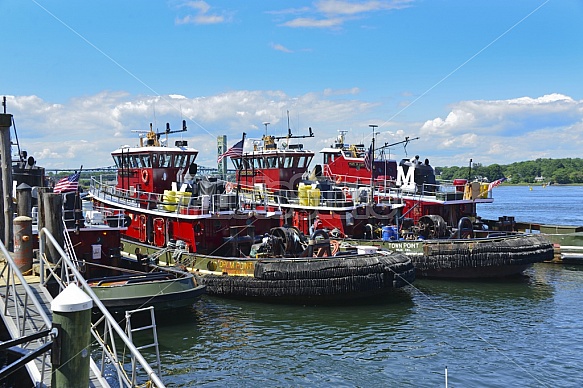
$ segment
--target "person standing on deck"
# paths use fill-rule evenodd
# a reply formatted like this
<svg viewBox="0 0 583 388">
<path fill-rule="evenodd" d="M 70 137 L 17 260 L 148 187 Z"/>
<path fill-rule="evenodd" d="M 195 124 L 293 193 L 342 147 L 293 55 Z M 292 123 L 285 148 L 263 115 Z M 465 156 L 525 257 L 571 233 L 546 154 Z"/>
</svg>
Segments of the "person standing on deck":
<svg viewBox="0 0 583 388">
<path fill-rule="evenodd" d="M 323 229 L 323 223 L 320 218 L 319 215 L 316 215 L 314 222 L 311 228 L 311 234 L 313 234 L 316 230 Z"/>
</svg>

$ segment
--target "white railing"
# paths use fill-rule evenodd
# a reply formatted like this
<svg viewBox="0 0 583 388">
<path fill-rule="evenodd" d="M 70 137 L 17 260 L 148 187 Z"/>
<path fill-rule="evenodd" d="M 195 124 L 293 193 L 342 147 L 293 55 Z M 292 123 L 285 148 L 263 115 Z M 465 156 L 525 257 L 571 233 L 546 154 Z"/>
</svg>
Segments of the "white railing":
<svg viewBox="0 0 583 388">
<path fill-rule="evenodd" d="M 345 207 L 370 202 L 373 197 L 375 203 L 396 204 L 401 203 L 403 198 L 411 198 L 440 201 L 452 201 L 466 199 L 491 199 L 491 192 L 480 192 L 479 196 L 467 197 L 467 185 L 454 185 L 453 181 L 441 181 L 435 184 L 417 184 L 397 186 L 395 180 L 375 179 L 371 188 L 370 179 L 359 178 L 361 183 L 348 183 L 344 181 L 337 183 L 330 181 L 331 190 L 324 190 L 316 191 L 314 187 L 304 190 L 280 189 L 274 192 L 265 188 L 263 184 L 251 185 L 239 184 L 238 197 L 230 199 L 224 193 L 195 197 L 190 197 L 190 193 L 185 193 L 178 191 L 172 192 L 172 197 L 161 194 L 150 193 L 133 190 L 121 189 L 92 180 L 92 193 L 95 197 L 126 205 L 145 208 L 150 204 L 150 209 L 181 214 L 203 215 L 222 211 L 244 209 L 250 205 L 262 205 L 278 206 L 282 204 L 311 207 Z M 343 178 L 357 179 L 346 174 Z M 324 166 L 325 172 L 328 166 Z M 232 189 L 233 194 L 237 191 Z"/>
<path fill-rule="evenodd" d="M 91 325 L 91 332 L 102 353 L 100 367 L 94 366 L 102 377 L 110 368 L 114 368 L 118 386 L 133 387 L 139 384 L 149 384 L 149 386 L 164 387 L 164 384 L 139 351 L 133 344 L 126 334 L 96 295 L 79 272 L 75 263 L 71 260 L 48 230 L 44 228 L 39 231 L 40 282 L 45 288 L 47 284 L 53 278 L 61 291 L 71 282 L 75 282 L 93 301 L 93 305 L 99 310 L 101 317 Z M 132 378 L 127 375 L 123 363 L 118 355 L 117 346 L 121 344 L 125 347 L 124 352 L 130 352 L 132 359 L 132 365 L 140 364 L 143 374 L 137 374 L 132 369 Z M 57 263 L 51 263 L 46 256 L 47 246 L 47 241 L 56 249 L 60 257 Z M 138 382 L 139 377 L 142 381 Z"/>
<path fill-rule="evenodd" d="M 225 211 L 233 211 L 239 209 L 245 209 L 245 204 L 279 204 L 278 199 L 271 194 L 251 188 L 241 187 L 238 198 L 234 197 L 236 190 L 232 191 L 233 198 L 222 193 L 192 197 L 190 192 L 174 191 L 166 194 L 152 193 L 134 190 L 120 189 L 113 185 L 101 183 L 92 178 L 90 192 L 93 197 L 122 205 L 136 207 L 169 213 L 192 215 L 203 215 Z M 267 195 L 269 195 L 268 201 L 264 202 Z"/>
<path fill-rule="evenodd" d="M 51 329 L 52 325 L 51 320 L 45 312 L 44 307 L 37 297 L 34 291 L 30 286 L 2 242 L 0 240 L 0 251 L 4 256 L 6 264 L 0 273 L 0 279 L 2 291 L 0 295 L 0 301 L 3 310 L 2 315 L 11 317 L 15 327 L 7 327 L 13 336 L 24 337 Z M 25 365 L 34 386 L 41 386 L 50 378 L 51 368 L 49 353 L 47 352 Z M 49 339 L 45 336 L 28 343 L 25 347 L 33 345 L 44 346 Z"/>
</svg>

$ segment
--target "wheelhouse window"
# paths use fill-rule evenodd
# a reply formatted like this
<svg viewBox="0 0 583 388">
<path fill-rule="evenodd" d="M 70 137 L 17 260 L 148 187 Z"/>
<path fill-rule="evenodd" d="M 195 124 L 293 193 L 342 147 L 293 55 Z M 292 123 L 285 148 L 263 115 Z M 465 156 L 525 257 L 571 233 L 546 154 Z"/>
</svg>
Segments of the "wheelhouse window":
<svg viewBox="0 0 583 388">
<path fill-rule="evenodd" d="M 251 160 L 248 158 L 237 160 L 239 159 L 232 159 L 236 165 L 238 169 L 240 168 L 244 170 L 251 170 L 252 168 L 252 160 Z"/>
<path fill-rule="evenodd" d="M 233 163 L 233 164 L 238 171 L 241 167 L 241 159 L 237 159 L 239 158 L 235 159 L 231 159 Z"/>
<path fill-rule="evenodd" d="M 298 159 L 298 167 L 301 168 L 306 168 L 310 163 L 312 159 L 312 157 L 308 156 L 300 156 Z"/>
<path fill-rule="evenodd" d="M 185 168 L 188 164 L 189 156 L 186 154 L 180 154 L 175 156 L 175 167 L 181 168 Z"/>
<path fill-rule="evenodd" d="M 146 168 L 146 167 L 148 168 L 152 166 L 151 164 L 150 155 L 140 155 L 141 162 L 143 167 Z"/>
<path fill-rule="evenodd" d="M 293 167 L 294 159 L 293 157 L 289 156 L 288 156 L 284 158 L 284 168 L 289 168 Z"/>
<path fill-rule="evenodd" d="M 131 158 L 128 154 L 121 154 L 123 155 L 118 155 L 114 156 L 114 161 L 117 167 L 120 168 L 127 168 L 132 167 Z"/>
<path fill-rule="evenodd" d="M 172 155 L 164 153 L 160 153 L 159 156 L 159 167 L 172 167 Z"/>
<path fill-rule="evenodd" d="M 139 156 L 140 155 L 132 155 L 130 159 L 130 164 L 132 168 L 142 168 L 141 160 Z"/>
<path fill-rule="evenodd" d="M 270 156 L 266 158 L 267 167 L 272 168 L 276 168 L 277 166 L 277 157 L 275 156 Z"/>
<path fill-rule="evenodd" d="M 334 159 L 333 154 L 327 153 L 325 153 L 324 156 L 324 164 L 327 164 L 333 161 Z"/>
</svg>

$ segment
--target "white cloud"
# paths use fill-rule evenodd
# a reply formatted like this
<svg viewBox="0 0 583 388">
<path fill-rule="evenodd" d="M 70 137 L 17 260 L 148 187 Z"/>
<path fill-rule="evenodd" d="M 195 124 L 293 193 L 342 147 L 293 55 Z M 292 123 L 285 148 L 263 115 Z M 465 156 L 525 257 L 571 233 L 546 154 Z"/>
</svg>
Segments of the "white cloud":
<svg viewBox="0 0 583 388">
<path fill-rule="evenodd" d="M 179 25 L 184 24 L 195 24 L 199 25 L 212 24 L 218 24 L 231 21 L 231 17 L 225 14 L 211 13 L 211 7 L 206 1 L 188 1 L 179 5 L 179 8 L 185 9 L 184 8 L 195 11 L 195 14 L 189 14 L 175 19 L 175 23 Z"/>
<path fill-rule="evenodd" d="M 375 1 L 363 1 L 365 2 L 357 1 L 335 0 L 323 0 L 315 3 L 317 9 L 322 13 L 336 15 L 353 15 L 384 10 L 399 9 L 407 7 L 413 0 Z"/>
<path fill-rule="evenodd" d="M 340 18 L 317 19 L 313 18 L 297 18 L 281 24 L 282 26 L 291 27 L 314 28 L 330 28 L 339 26 L 343 24 L 345 20 Z"/>
<path fill-rule="evenodd" d="M 542 157 L 565 157 L 565 152 L 560 149 L 569 149 L 574 158 L 577 154 L 576 148 L 583 146 L 583 137 L 580 132 L 583 122 L 583 101 L 576 101 L 569 97 L 557 93 L 536 97 L 523 97 L 505 100 L 490 100 L 464 101 L 454 104 L 445 119 L 438 117 L 427 121 L 421 126 L 420 133 L 422 137 L 432 139 L 442 154 L 451 155 L 458 152 L 464 155 L 466 160 L 475 155 L 481 155 L 479 161 L 485 165 L 495 163 L 503 164 L 524 160 L 530 160 Z"/>
<path fill-rule="evenodd" d="M 138 139 L 133 130 L 146 130 L 151 122 L 162 131 L 168 121 L 173 129 L 179 128 L 182 119 L 186 119 L 189 130 L 182 136 L 201 151 L 199 158 L 201 164 L 214 165 L 217 134 L 227 134 L 229 139 L 240 138 L 242 131 L 264 133 L 263 122 L 271 122 L 269 129 L 280 134 L 288 132 L 286 112 L 290 111 L 290 122 L 294 133 L 307 132 L 307 127 L 312 126 L 317 134 L 322 134 L 330 127 L 334 131 L 344 125 L 345 121 L 363 114 L 372 109 L 374 104 L 353 100 L 332 101 L 326 100 L 322 93 L 312 93 L 295 97 L 289 96 L 280 91 L 234 91 L 213 96 L 191 98 L 174 94 L 166 96 L 131 96 L 123 92 L 103 92 L 96 95 L 73 99 L 64 104 L 51 104 L 35 96 L 8 96 L 8 106 L 16 121 L 21 146 L 38 160 L 39 165 L 49 168 L 77 168 L 82 164 L 86 168 L 112 165 L 110 152 L 122 144 L 137 145 Z"/>
<path fill-rule="evenodd" d="M 360 89 L 356 87 L 352 87 L 354 88 L 346 89 L 332 89 L 330 88 L 324 89 L 324 93 L 323 91 L 324 96 L 328 96 L 347 95 L 356 95 L 360 93 Z"/>
<path fill-rule="evenodd" d="M 274 50 L 279 51 L 281 51 L 287 53 L 292 53 L 293 51 L 284 46 L 280 44 L 278 44 L 272 43 L 271 46 Z"/>
<path fill-rule="evenodd" d="M 292 9 L 270 12 L 277 15 L 303 15 L 288 21 L 281 23 L 282 26 L 297 28 L 325 28 L 329 29 L 338 28 L 348 21 L 364 17 L 370 13 L 404 8 L 409 7 L 414 0 L 359 1 L 337 0 L 322 0 L 314 2 L 313 7 L 306 7 L 299 9 Z"/>
<path fill-rule="evenodd" d="M 340 130 L 348 130 L 347 142 L 369 142 L 371 135 L 369 124 L 382 124 L 386 118 L 387 107 L 381 104 L 358 100 L 359 88 L 334 90 L 330 89 L 292 97 L 281 91 L 233 91 L 206 97 L 191 97 L 173 94 L 166 96 L 133 96 L 126 93 L 105 91 L 92 96 L 79 97 L 62 104 L 53 104 L 36 96 L 8 96 L 9 113 L 14 115 L 21 147 L 38 160 L 38 164 L 47 168 L 87 168 L 113 165 L 109 152 L 123 144 L 136 145 L 138 136 L 130 131 L 147 129 L 150 123 L 162 131 L 168 121 L 173 129 L 180 128 L 182 119 L 187 120 L 188 132 L 179 135 L 200 151 L 198 160 L 201 165 L 214 166 L 216 159 L 216 139 L 218 135 L 227 135 L 230 143 L 244 132 L 251 138 L 259 138 L 264 132 L 263 122 L 270 122 L 269 131 L 277 136 L 287 134 L 287 111 L 293 134 L 307 134 L 308 127 L 312 127 L 315 137 L 304 141 L 305 147 L 316 151 L 330 144 Z M 377 144 L 401 142 L 406 137 L 419 139 L 408 143 L 406 150 L 402 144 L 391 148 L 391 155 L 398 159 L 407 152 L 428 157 L 435 166 L 467 165 L 470 158 L 485 165 L 495 163 L 504 164 L 541 157 L 578 157 L 583 146 L 583 101 L 576 101 L 567 96 L 551 94 L 545 96 L 486 101 L 464 101 L 454 104 L 447 115 L 422 122 L 393 120 L 378 128 Z"/>
</svg>

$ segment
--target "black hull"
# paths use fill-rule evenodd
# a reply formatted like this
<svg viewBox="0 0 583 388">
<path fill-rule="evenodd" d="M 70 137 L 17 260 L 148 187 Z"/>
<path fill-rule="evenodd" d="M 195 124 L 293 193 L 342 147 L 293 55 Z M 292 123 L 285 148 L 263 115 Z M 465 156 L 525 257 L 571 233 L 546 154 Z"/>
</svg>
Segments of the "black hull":
<svg viewBox="0 0 583 388">
<path fill-rule="evenodd" d="M 360 300 L 388 294 L 397 289 L 412 283 L 415 278 L 415 270 L 410 260 L 401 254 L 395 253 L 388 255 L 382 254 L 305 259 L 276 259 L 256 262 L 254 276 L 210 275 L 198 276 L 200 283 L 206 285 L 208 294 L 223 297 L 273 302 L 298 303 L 333 303 Z"/>
<path fill-rule="evenodd" d="M 410 258 L 416 269 L 417 278 L 451 278 L 463 279 L 500 278 L 519 275 L 534 263 L 552 260 L 554 256 L 554 248 L 552 243 L 542 235 L 516 235 L 502 237 L 450 240 L 378 241 L 357 241 L 361 244 L 365 243 L 388 249 L 402 252 Z"/>
</svg>

